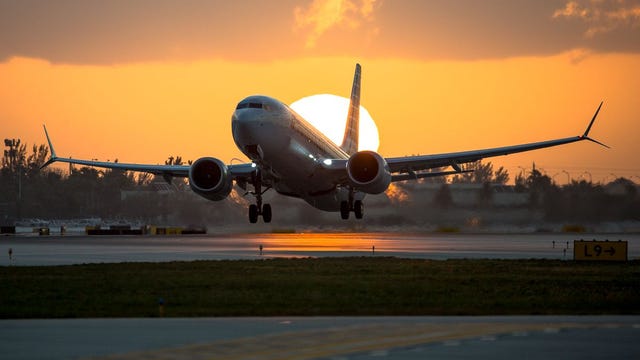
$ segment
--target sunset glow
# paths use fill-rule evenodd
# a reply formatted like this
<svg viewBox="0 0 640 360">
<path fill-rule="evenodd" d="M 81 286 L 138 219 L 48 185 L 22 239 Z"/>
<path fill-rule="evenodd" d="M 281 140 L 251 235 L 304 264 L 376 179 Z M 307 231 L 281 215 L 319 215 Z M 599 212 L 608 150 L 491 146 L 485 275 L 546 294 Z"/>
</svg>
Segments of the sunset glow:
<svg viewBox="0 0 640 360">
<path fill-rule="evenodd" d="M 349 99 L 344 97 L 328 94 L 319 94 L 306 97 L 296 101 L 290 105 L 291 107 L 336 144 L 341 145 L 344 135 L 349 104 Z M 377 126 L 368 111 L 361 104 L 360 109 L 360 133 L 358 150 L 370 150 L 377 151 L 379 146 L 379 136 Z"/>
</svg>

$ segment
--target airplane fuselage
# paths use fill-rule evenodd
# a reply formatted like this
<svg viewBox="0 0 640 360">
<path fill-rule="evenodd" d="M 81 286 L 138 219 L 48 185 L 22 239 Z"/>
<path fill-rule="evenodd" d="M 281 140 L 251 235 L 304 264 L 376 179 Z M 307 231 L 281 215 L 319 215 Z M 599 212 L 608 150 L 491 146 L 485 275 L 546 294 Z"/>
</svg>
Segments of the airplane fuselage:
<svg viewBox="0 0 640 360">
<path fill-rule="evenodd" d="M 271 187 L 281 194 L 301 198 L 316 208 L 328 211 L 339 211 L 340 203 L 348 198 L 348 190 L 337 186 L 332 177 L 322 176 L 322 162 L 331 159 L 348 159 L 349 155 L 314 127 L 287 105 L 271 97 L 257 95 L 248 97 L 239 102 L 232 116 L 232 134 L 237 147 L 261 169 L 263 184 Z M 358 193 L 359 198 L 364 197 Z"/>
</svg>

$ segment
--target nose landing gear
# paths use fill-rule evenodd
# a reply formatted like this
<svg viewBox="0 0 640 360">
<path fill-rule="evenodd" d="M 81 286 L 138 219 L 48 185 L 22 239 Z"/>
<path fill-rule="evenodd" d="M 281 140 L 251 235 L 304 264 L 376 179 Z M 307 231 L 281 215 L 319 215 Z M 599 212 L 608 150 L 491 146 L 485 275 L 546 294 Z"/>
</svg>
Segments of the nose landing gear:
<svg viewBox="0 0 640 360">
<path fill-rule="evenodd" d="M 270 204 L 262 204 L 262 195 L 271 188 L 269 187 L 262 191 L 262 178 L 260 173 L 258 170 L 252 177 L 252 183 L 254 187 L 254 192 L 250 193 L 256 197 L 256 204 L 251 204 L 249 207 L 249 219 L 250 223 L 255 223 L 258 221 L 258 217 L 262 216 L 264 223 L 270 223 L 272 219 L 272 209 Z"/>
</svg>

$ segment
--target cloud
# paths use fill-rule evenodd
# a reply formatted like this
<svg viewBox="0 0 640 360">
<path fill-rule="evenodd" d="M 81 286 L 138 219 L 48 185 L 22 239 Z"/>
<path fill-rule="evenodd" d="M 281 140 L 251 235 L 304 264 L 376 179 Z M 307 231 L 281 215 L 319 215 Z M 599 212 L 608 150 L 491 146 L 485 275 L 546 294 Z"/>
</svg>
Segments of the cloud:
<svg viewBox="0 0 640 360">
<path fill-rule="evenodd" d="M 332 28 L 345 26 L 351 29 L 358 29 L 364 22 L 371 23 L 374 19 L 374 13 L 381 1 L 377 0 L 314 0 L 306 7 L 296 6 L 294 10 L 295 26 L 296 30 L 302 29 L 308 31 L 305 46 L 308 48 L 314 48 L 318 40 L 321 36 Z M 380 30 L 373 28 L 373 34 L 377 33 Z"/>
<path fill-rule="evenodd" d="M 587 28 L 584 33 L 584 37 L 591 38 L 620 29 L 635 29 L 640 27 L 640 1 L 610 0 L 591 0 L 587 1 L 570 1 L 566 3 L 564 7 L 554 11 L 553 18 L 558 19 L 576 19 L 586 24 Z"/>
<path fill-rule="evenodd" d="M 15 56 L 45 59 L 54 64 L 95 64 L 99 65 L 173 61 L 226 60 L 248 62 L 261 62 L 312 56 L 355 56 L 359 58 L 385 58 L 392 57 L 428 60 L 470 60 L 562 54 L 577 48 L 573 60 L 579 62 L 587 53 L 640 53 L 640 0 L 557 0 L 551 1 L 529 0 L 484 0 L 480 6 L 477 0 L 393 0 L 282 0 L 270 2 L 267 7 L 262 0 L 229 1 L 225 0 L 139 0 L 133 1 L 65 0 L 48 1 L 36 0 L 0 1 L 0 63 Z"/>
<path fill-rule="evenodd" d="M 568 51 L 567 54 L 568 58 L 571 64 L 576 65 L 580 63 L 592 55 L 593 51 L 589 49 L 585 48 L 578 48 Z"/>
</svg>

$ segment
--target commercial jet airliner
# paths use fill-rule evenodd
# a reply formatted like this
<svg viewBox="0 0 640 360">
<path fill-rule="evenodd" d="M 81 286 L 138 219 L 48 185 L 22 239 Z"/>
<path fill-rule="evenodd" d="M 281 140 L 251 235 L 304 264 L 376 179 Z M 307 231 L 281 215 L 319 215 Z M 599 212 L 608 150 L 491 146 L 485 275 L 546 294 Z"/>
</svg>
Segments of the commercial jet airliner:
<svg viewBox="0 0 640 360">
<path fill-rule="evenodd" d="M 484 158 L 533 150 L 587 140 L 607 146 L 587 136 L 600 110 L 601 102 L 583 135 L 538 142 L 495 148 L 429 155 L 401 157 L 385 157 L 373 151 L 358 151 L 361 66 L 356 64 L 343 142 L 338 146 L 287 105 L 273 98 L 259 95 L 249 96 L 238 103 L 232 115 L 232 135 L 237 147 L 252 161 L 244 164 L 226 164 L 215 157 L 201 157 L 189 165 L 158 165 L 93 161 L 58 157 L 45 127 L 45 133 L 52 156 L 43 166 L 56 162 L 63 162 L 88 166 L 150 173 L 163 176 L 169 183 L 173 177 L 187 177 L 192 190 L 200 196 L 213 201 L 224 200 L 230 193 L 234 183 L 256 199 L 248 208 L 250 223 L 256 223 L 260 217 L 268 224 L 272 218 L 271 204 L 263 204 L 263 194 L 271 188 L 282 195 L 300 198 L 318 209 L 339 212 L 342 219 L 348 219 L 352 211 L 357 219 L 362 219 L 364 211 L 363 200 L 366 194 L 379 194 L 385 191 L 392 182 L 463 173 L 462 164 L 476 161 Z"/>
</svg>

